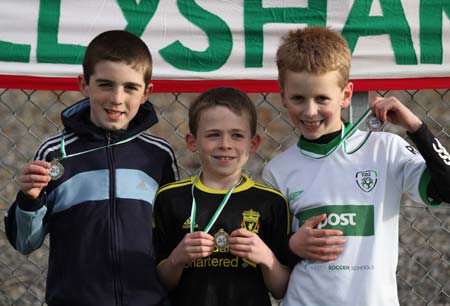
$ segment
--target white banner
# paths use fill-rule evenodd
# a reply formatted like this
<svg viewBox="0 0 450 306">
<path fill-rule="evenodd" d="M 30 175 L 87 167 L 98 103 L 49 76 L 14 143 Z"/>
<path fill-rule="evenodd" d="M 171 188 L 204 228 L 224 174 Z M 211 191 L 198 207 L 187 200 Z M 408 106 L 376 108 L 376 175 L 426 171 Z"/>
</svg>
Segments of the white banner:
<svg viewBox="0 0 450 306">
<path fill-rule="evenodd" d="M 436 0 L 353 0 L 246 0 L 163 0 L 104 0 L 100 1 L 84 0 L 1 0 L 0 5 L 0 75 L 60 77 L 74 77 L 81 72 L 81 63 L 85 48 L 91 39 L 101 32 L 112 29 L 125 29 L 138 35 L 148 44 L 154 59 L 154 79 L 165 80 L 195 80 L 246 79 L 275 80 L 277 76 L 274 58 L 281 36 L 290 29 L 314 25 L 329 26 L 341 32 L 349 43 L 353 56 L 351 79 L 372 79 L 450 77 L 450 1 Z"/>
</svg>

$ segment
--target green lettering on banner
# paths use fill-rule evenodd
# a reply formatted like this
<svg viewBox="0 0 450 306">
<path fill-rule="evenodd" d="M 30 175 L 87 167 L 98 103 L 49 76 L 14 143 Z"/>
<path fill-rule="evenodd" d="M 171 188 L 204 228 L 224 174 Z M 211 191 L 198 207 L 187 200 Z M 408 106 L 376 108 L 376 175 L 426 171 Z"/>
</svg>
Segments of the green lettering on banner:
<svg viewBox="0 0 450 306">
<path fill-rule="evenodd" d="M 29 62 L 30 58 L 30 56 L 31 46 L 27 44 L 17 44 L 4 41 L 0 41 L 0 61 L 11 62 Z"/>
<path fill-rule="evenodd" d="M 60 13 L 60 9 L 61 5 L 60 0 L 42 0 L 40 2 L 38 26 L 38 33 L 37 48 L 36 52 L 37 62 L 44 63 L 80 64 L 81 64 L 86 49 L 84 46 L 72 44 L 59 44 L 57 40 L 58 36 Z"/>
<path fill-rule="evenodd" d="M 302 211 L 295 215 L 298 221 L 300 226 L 310 218 L 325 213 L 328 217 L 318 225 L 318 228 L 341 230 L 344 234 L 344 236 L 370 236 L 374 235 L 374 205 L 328 205 Z"/>
<path fill-rule="evenodd" d="M 426 64 L 443 64 L 443 59 L 442 30 L 443 12 L 450 18 L 450 2 L 447 0 L 422 0 L 420 3 L 420 36 L 421 58 L 421 63 Z"/>
<path fill-rule="evenodd" d="M 410 28 L 407 22 L 400 0 L 379 0 L 383 16 L 370 16 L 370 9 L 373 1 L 361 0 L 355 0 L 343 29 L 342 34 L 346 39 L 352 52 L 354 51 L 357 41 L 360 36 L 372 36 L 376 35 L 389 34 L 395 58 L 396 63 L 402 65 L 417 65 L 417 57 L 414 50 Z"/>
<path fill-rule="evenodd" d="M 263 29 L 264 24 L 269 23 L 296 23 L 301 24 L 325 26 L 327 19 L 327 0 L 308 0 L 308 7 L 302 8 L 294 8 L 290 7 L 282 8 L 263 8 L 262 4 L 262 0 L 244 0 L 244 20 L 245 42 L 245 67 L 262 67 L 263 59 L 264 34 Z"/>
<path fill-rule="evenodd" d="M 136 0 L 117 0 L 120 7 L 127 22 L 126 31 L 133 33 L 138 36 L 141 36 L 157 9 L 160 0 L 141 0 L 139 4 L 136 3 Z"/>
<path fill-rule="evenodd" d="M 205 51 L 195 51 L 186 47 L 178 40 L 159 51 L 160 54 L 166 62 L 181 70 L 207 72 L 217 70 L 225 64 L 231 53 L 233 45 L 231 30 L 225 22 L 220 18 L 197 5 L 194 0 L 178 0 L 177 4 L 181 14 L 188 20 L 202 29 L 208 37 L 208 46 Z"/>
</svg>

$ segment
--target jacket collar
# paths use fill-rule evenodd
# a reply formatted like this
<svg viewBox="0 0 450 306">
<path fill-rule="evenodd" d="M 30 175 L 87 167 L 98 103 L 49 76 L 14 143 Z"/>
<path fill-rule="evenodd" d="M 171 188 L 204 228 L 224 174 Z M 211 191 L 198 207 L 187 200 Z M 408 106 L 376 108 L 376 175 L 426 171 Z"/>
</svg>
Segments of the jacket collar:
<svg viewBox="0 0 450 306">
<path fill-rule="evenodd" d="M 89 99 L 84 99 L 65 109 L 61 114 L 61 120 L 65 129 L 72 131 L 79 135 L 79 136 L 97 139 L 103 139 L 108 132 L 111 136 L 111 138 L 116 140 L 131 137 L 148 129 L 159 121 L 152 104 L 148 101 L 141 105 L 135 117 L 131 120 L 127 129 L 126 130 L 110 131 L 104 129 L 93 124 L 90 119 L 90 103 Z"/>
</svg>

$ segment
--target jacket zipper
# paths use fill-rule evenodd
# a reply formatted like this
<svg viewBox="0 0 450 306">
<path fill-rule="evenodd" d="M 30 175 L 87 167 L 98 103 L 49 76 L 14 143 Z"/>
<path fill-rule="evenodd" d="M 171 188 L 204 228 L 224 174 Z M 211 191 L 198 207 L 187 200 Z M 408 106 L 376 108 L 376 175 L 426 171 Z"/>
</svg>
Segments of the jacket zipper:
<svg viewBox="0 0 450 306">
<path fill-rule="evenodd" d="M 109 171 L 110 186 L 109 190 L 110 204 L 110 220 L 111 242 L 111 249 L 113 269 L 114 294 L 117 306 L 123 305 L 122 300 L 123 294 L 122 289 L 123 291 L 122 285 L 120 279 L 120 269 L 119 246 L 118 236 L 117 221 L 117 210 L 115 192 L 116 188 L 115 183 L 115 168 L 114 159 L 112 153 L 112 148 L 108 146 L 107 151 L 107 155 Z M 111 133 L 107 131 L 106 137 L 107 145 L 111 145 Z"/>
</svg>

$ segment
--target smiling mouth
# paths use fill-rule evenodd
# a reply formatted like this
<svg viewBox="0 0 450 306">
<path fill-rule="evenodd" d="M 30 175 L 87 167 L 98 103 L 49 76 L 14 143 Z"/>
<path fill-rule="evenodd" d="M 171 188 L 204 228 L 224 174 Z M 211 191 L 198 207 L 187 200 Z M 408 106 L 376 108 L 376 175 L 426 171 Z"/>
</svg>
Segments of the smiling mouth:
<svg viewBox="0 0 450 306">
<path fill-rule="evenodd" d="M 321 123 L 322 121 L 321 120 L 311 121 L 307 121 L 301 120 L 301 122 L 302 122 L 304 126 L 309 127 L 318 127 Z"/>
<path fill-rule="evenodd" d="M 233 158 L 235 157 L 225 156 L 215 156 L 214 158 L 222 161 L 227 161 L 235 159 Z"/>
<path fill-rule="evenodd" d="M 109 118 L 113 119 L 117 119 L 121 117 L 124 113 L 125 112 L 111 110 L 109 109 L 105 109 L 106 112 Z"/>
<path fill-rule="evenodd" d="M 105 109 L 105 111 L 109 114 L 115 115 L 119 115 L 123 113 L 122 111 L 113 110 L 109 109 Z"/>
</svg>

